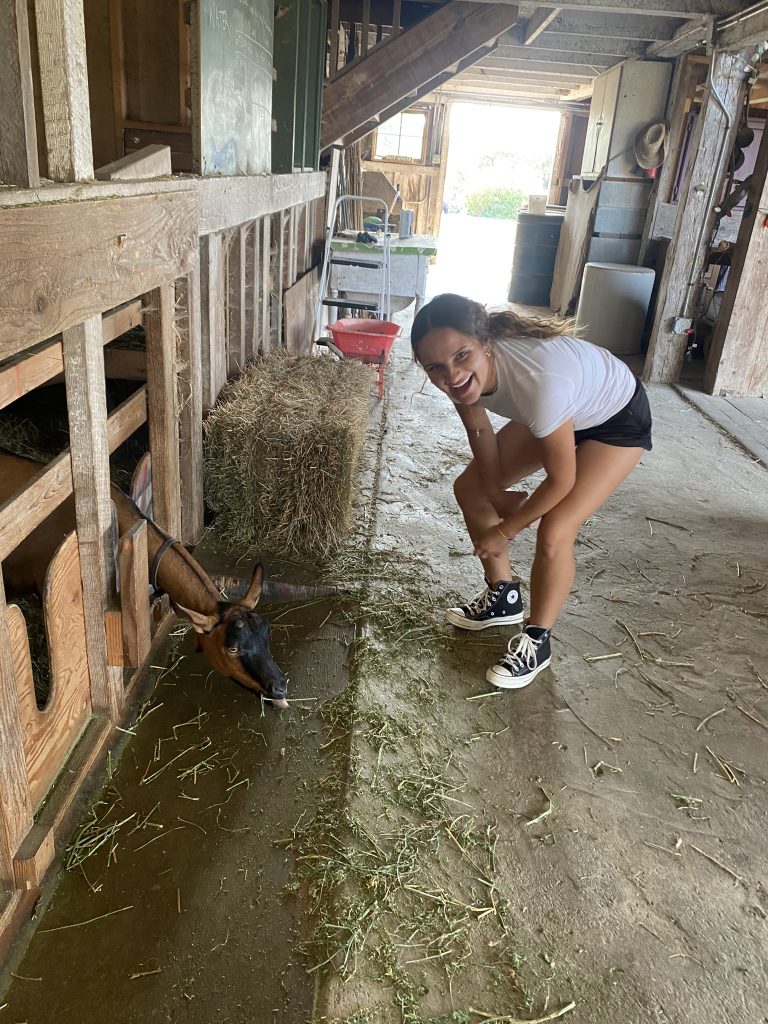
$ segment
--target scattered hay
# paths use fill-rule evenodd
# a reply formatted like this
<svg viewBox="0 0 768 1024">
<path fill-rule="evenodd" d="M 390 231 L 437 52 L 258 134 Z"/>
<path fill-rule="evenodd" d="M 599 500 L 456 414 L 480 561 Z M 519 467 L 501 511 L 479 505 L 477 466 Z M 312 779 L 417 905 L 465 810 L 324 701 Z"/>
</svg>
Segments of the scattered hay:
<svg viewBox="0 0 768 1024">
<path fill-rule="evenodd" d="M 204 455 L 206 500 L 217 516 L 217 529 L 224 544 L 239 553 L 268 551 L 303 558 L 324 559 L 339 548 L 349 531 L 354 483 L 363 447 L 369 403 L 370 369 L 360 363 L 290 355 L 281 351 L 252 364 L 224 390 L 221 400 L 206 421 Z"/>
</svg>

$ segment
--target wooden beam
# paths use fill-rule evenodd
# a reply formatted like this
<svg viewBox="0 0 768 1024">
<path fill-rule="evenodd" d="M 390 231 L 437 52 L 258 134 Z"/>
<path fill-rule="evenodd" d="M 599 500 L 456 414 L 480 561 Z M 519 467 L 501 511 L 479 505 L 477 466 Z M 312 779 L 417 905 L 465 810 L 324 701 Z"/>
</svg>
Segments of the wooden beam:
<svg viewBox="0 0 768 1024">
<path fill-rule="evenodd" d="M 517 8 L 503 4 L 486 4 L 481 7 L 463 0 L 452 1 L 428 16 L 411 28 L 377 48 L 353 71 L 326 86 L 320 148 L 326 149 L 339 139 L 370 121 L 376 116 L 482 46 L 517 21 Z"/>
<path fill-rule="evenodd" d="M 763 5 L 753 3 L 748 5 L 739 15 L 726 19 L 717 25 L 716 38 L 717 46 L 726 49 L 739 49 L 757 44 L 768 38 L 768 9 Z"/>
<path fill-rule="evenodd" d="M 22 492 L 8 499 L 0 505 L 0 562 L 4 559 L 73 492 L 71 452 L 68 448 L 42 468 L 28 483 Z M 108 451 L 112 452 L 129 437 L 147 420 L 146 388 L 140 388 L 111 414 L 107 422 Z"/>
<path fill-rule="evenodd" d="M 162 282 L 185 274 L 197 261 L 198 202 L 194 191 L 153 196 L 145 195 L 128 199 L 78 203 L 48 203 L 30 207 L 0 209 L 0 234 L 4 241 L 0 256 L 0 360 L 5 359 L 95 315 L 135 297 Z"/>
<path fill-rule="evenodd" d="M 168 176 L 172 174 L 170 145 L 151 144 L 110 163 L 96 169 L 95 176 L 98 180 L 109 181 L 124 180 L 149 179 L 164 176 Z"/>
<path fill-rule="evenodd" d="M 647 45 L 646 54 L 649 58 L 659 57 L 669 59 L 677 57 L 703 46 L 708 46 L 712 39 L 714 23 L 714 17 L 708 16 L 685 22 L 674 34 L 671 39 L 657 41 Z"/>
<path fill-rule="evenodd" d="M 0 410 L 31 391 L 63 373 L 63 355 L 61 335 L 58 335 L 41 349 L 33 354 L 19 356 L 0 367 Z M 102 337 L 105 345 L 142 322 L 140 299 L 134 301 L 102 315 Z"/>
<path fill-rule="evenodd" d="M 93 708 L 105 711 L 113 721 L 118 720 L 123 701 L 122 685 L 108 672 L 104 612 L 114 588 L 114 573 L 107 420 L 101 318 L 100 314 L 63 332 L 63 349 L 71 448 L 70 453 L 83 592 L 88 663 Z"/>
<path fill-rule="evenodd" d="M 738 116 L 742 108 L 744 91 L 743 61 L 739 55 L 717 52 L 710 72 L 711 83 L 719 95 L 731 119 L 730 131 L 726 131 L 726 119 L 711 90 L 707 89 L 690 150 L 692 156 L 678 204 L 677 219 L 658 290 L 658 299 L 645 367 L 645 377 L 648 381 L 667 383 L 677 381 L 688 344 L 682 320 L 691 317 L 698 292 L 698 283 L 705 253 L 705 242 L 710 236 L 715 216 L 713 212 L 715 188 L 720 186 L 725 156 L 729 151 L 738 126 Z"/>
<path fill-rule="evenodd" d="M 147 352 L 147 386 L 150 450 L 152 459 L 154 519 L 162 528 L 175 537 L 179 537 L 181 529 L 178 401 L 176 372 L 175 291 L 173 282 L 154 289 L 145 296 L 144 316 Z"/>
<path fill-rule="evenodd" d="M 0 183 L 35 188 L 40 184 L 38 161 L 28 17 L 27 0 L 3 0 L 0 4 L 0 38 L 3 47 L 0 62 Z"/>
<path fill-rule="evenodd" d="M 747 200 L 747 211 L 742 219 L 729 273 L 726 289 L 716 323 L 707 360 L 704 386 L 709 393 L 724 396 L 764 396 L 768 391 L 768 290 L 766 286 L 766 266 L 768 262 L 768 229 L 765 224 L 768 205 L 768 132 L 763 131 Z"/>
<path fill-rule="evenodd" d="M 237 178 L 212 178 L 200 183 L 202 208 L 201 213 L 200 234 L 224 230 L 266 215 L 276 213 L 299 203 L 309 201 L 323 195 L 325 191 L 325 174 L 321 172 L 304 172 L 295 174 L 246 176 Z"/>
<path fill-rule="evenodd" d="M 551 24 L 560 13 L 560 8 L 556 7 L 551 8 L 539 7 L 527 20 L 521 27 L 521 41 L 523 45 L 529 45 L 535 41 Z"/>
<path fill-rule="evenodd" d="M 536 6 L 557 6 L 563 11 L 585 11 L 602 12 L 607 14 L 640 13 L 652 17 L 661 17 L 682 19 L 691 18 L 700 15 L 713 15 L 723 17 L 735 15 L 743 10 L 744 0 L 557 0 L 556 4 L 540 3 Z"/>
<path fill-rule="evenodd" d="M 85 202 L 133 199 L 148 196 L 160 200 L 181 193 L 192 196 L 197 206 L 196 221 L 201 235 L 234 227 L 245 222 L 325 195 L 326 175 L 320 171 L 276 175 L 257 175 L 210 178 L 186 178 L 174 177 L 158 180 L 98 182 L 75 184 L 49 184 L 37 189 L 20 188 L 0 190 L 0 228 L 4 210 L 27 206 L 44 207 L 60 206 L 66 201 Z M 164 211 L 161 221 L 168 215 Z"/>
<path fill-rule="evenodd" d="M 177 316 L 180 367 L 178 377 L 180 416 L 180 458 L 181 538 L 184 543 L 194 545 L 200 540 L 203 530 L 202 406 L 201 329 L 200 273 L 197 268 L 176 282 Z"/>
<path fill-rule="evenodd" d="M 56 181 L 79 181 L 92 179 L 94 175 L 87 68 L 83 0 L 35 0 L 35 10 L 48 165 L 47 176 Z"/>
</svg>

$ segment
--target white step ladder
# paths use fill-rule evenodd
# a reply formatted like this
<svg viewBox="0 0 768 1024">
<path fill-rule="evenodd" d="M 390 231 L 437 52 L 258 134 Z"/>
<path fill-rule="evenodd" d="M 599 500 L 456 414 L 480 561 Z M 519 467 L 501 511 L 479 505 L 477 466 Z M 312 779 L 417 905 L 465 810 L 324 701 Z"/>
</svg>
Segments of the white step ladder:
<svg viewBox="0 0 768 1024">
<path fill-rule="evenodd" d="M 390 209 L 386 202 L 379 197 L 345 194 L 336 199 L 326 232 L 325 249 L 320 281 L 319 298 L 316 314 L 315 337 L 320 337 L 324 329 L 324 312 L 329 309 L 328 322 L 336 322 L 335 310 L 342 307 L 356 312 L 373 314 L 376 319 L 389 320 L 391 313 L 390 247 Z M 372 261 L 355 257 L 354 252 L 344 251 L 344 255 L 339 255 L 333 244 L 333 233 L 338 213 L 343 204 L 354 201 L 365 201 L 375 203 L 385 211 L 382 248 L 371 246 L 371 251 L 381 255 L 379 260 Z M 347 266 L 367 268 L 379 271 L 377 292 L 372 291 L 376 296 L 376 301 L 363 301 L 346 298 L 334 298 L 330 296 L 333 266 Z"/>
</svg>

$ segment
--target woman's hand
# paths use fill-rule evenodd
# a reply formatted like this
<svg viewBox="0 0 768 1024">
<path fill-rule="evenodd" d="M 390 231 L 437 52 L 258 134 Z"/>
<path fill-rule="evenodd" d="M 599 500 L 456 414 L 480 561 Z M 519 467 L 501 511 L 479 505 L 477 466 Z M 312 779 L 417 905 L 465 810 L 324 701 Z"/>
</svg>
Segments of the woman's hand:
<svg viewBox="0 0 768 1024">
<path fill-rule="evenodd" d="M 494 509 L 501 519 L 514 515 L 527 498 L 529 494 L 525 491 L 499 491 L 491 499 Z"/>
<path fill-rule="evenodd" d="M 478 542 L 475 547 L 474 554 L 482 559 L 498 557 L 506 557 L 508 553 L 508 546 L 513 537 L 508 535 L 506 530 L 502 533 L 503 527 L 501 521 L 498 525 L 493 527 L 484 533 Z"/>
</svg>

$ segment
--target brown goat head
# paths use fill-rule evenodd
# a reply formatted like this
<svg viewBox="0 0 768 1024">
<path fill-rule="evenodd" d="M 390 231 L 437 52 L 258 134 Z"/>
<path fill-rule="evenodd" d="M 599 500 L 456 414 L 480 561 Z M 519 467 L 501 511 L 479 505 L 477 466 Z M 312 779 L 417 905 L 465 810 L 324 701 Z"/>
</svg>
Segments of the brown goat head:
<svg viewBox="0 0 768 1024">
<path fill-rule="evenodd" d="M 236 603 L 220 602 L 217 610 L 208 614 L 173 602 L 176 612 L 191 622 L 197 636 L 198 646 L 214 669 L 245 687 L 262 694 L 277 707 L 286 708 L 287 679 L 272 657 L 269 645 L 269 623 L 254 610 L 261 595 L 263 580 L 263 567 L 259 563 L 255 568 L 247 593 Z"/>
</svg>

